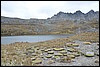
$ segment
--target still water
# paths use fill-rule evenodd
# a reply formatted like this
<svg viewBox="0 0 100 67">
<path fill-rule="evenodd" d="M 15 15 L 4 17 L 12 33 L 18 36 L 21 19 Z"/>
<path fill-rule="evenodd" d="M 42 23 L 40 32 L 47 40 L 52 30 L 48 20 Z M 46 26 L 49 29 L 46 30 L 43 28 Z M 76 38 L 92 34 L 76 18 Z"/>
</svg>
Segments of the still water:
<svg viewBox="0 0 100 67">
<path fill-rule="evenodd" d="M 28 36 L 24 35 L 26 36 L 2 36 L 1 39 L 1 44 L 8 44 L 16 42 L 38 42 L 50 40 L 60 38 L 65 38 L 73 35 L 71 34 L 65 34 L 67 35 L 64 34 L 62 35 L 36 35 L 32 36 L 26 35 Z"/>
</svg>

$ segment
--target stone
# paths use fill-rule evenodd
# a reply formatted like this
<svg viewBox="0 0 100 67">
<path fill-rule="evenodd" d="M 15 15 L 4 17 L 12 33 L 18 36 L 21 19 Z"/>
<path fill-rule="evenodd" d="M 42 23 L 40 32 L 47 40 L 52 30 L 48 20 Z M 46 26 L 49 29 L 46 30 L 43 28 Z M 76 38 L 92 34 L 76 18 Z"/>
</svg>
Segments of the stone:
<svg viewBox="0 0 100 67">
<path fill-rule="evenodd" d="M 68 48 L 70 49 L 66 49 L 71 52 L 75 52 L 76 50 L 73 48 Z"/>
<path fill-rule="evenodd" d="M 75 47 L 78 47 L 80 45 L 78 44 L 71 44 Z"/>
<path fill-rule="evenodd" d="M 51 64 L 55 62 L 54 60 L 50 60 L 46 63 Z"/>
<path fill-rule="evenodd" d="M 53 56 L 54 59 L 59 60 L 60 58 L 60 56 Z"/>
<path fill-rule="evenodd" d="M 72 45 L 73 44 L 69 43 L 68 42 L 67 47 L 72 47 Z"/>
<path fill-rule="evenodd" d="M 63 54 L 67 53 L 67 51 L 65 50 L 61 51 L 58 51 Z"/>
<path fill-rule="evenodd" d="M 49 51 L 51 51 L 51 49 L 46 49 Z"/>
<path fill-rule="evenodd" d="M 81 55 L 77 52 L 73 53 L 71 53 L 77 57 Z"/>
<path fill-rule="evenodd" d="M 35 48 L 38 50 L 39 50 L 39 47 Z"/>
<path fill-rule="evenodd" d="M 66 55 L 71 58 L 75 58 L 75 55 L 71 54 Z"/>
<path fill-rule="evenodd" d="M 62 58 L 61 57 L 60 62 L 66 63 L 70 63 L 71 62 L 71 58 L 66 56 Z"/>
<path fill-rule="evenodd" d="M 86 45 L 91 45 L 91 42 L 82 42 Z"/>
<path fill-rule="evenodd" d="M 46 50 L 43 51 L 48 52 L 47 48 Z"/>
<path fill-rule="evenodd" d="M 41 49 L 41 51 L 44 51 L 44 49 Z"/>
<path fill-rule="evenodd" d="M 33 57 L 31 59 L 32 61 L 36 59 L 37 58 Z"/>
<path fill-rule="evenodd" d="M 98 51 L 97 56 L 99 56 L 99 52 Z"/>
<path fill-rule="evenodd" d="M 54 54 L 54 51 L 48 51 L 48 54 Z"/>
<path fill-rule="evenodd" d="M 33 50 L 28 50 L 29 53 L 33 53 L 35 51 Z"/>
<path fill-rule="evenodd" d="M 63 54 L 63 56 L 67 56 L 67 54 Z"/>
<path fill-rule="evenodd" d="M 37 56 L 37 54 L 35 53 L 30 54 L 33 56 Z"/>
<path fill-rule="evenodd" d="M 94 52 L 86 52 L 85 56 L 88 57 L 93 57 L 94 56 Z"/>
<path fill-rule="evenodd" d="M 57 51 L 61 51 L 65 49 L 63 48 L 53 48 L 53 50 Z"/>
<path fill-rule="evenodd" d="M 64 55 L 60 53 L 56 53 L 53 55 L 58 56 L 62 56 Z"/>
<path fill-rule="evenodd" d="M 46 58 L 51 58 L 52 56 L 53 55 L 50 54 L 46 55 Z"/>
<path fill-rule="evenodd" d="M 99 59 L 97 59 L 96 58 L 95 63 L 99 63 Z"/>
<path fill-rule="evenodd" d="M 31 62 L 34 64 L 41 64 L 42 62 L 42 60 L 41 59 L 37 59 Z"/>
</svg>

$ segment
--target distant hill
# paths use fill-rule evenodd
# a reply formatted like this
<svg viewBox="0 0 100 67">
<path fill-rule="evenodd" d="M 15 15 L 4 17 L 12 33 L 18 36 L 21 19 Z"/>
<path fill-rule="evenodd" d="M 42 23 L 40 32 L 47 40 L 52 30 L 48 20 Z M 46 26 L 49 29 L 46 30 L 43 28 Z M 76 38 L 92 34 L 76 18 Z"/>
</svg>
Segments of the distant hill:
<svg viewBox="0 0 100 67">
<path fill-rule="evenodd" d="M 61 11 L 50 18 L 44 19 L 36 19 L 32 18 L 28 19 L 14 18 L 9 17 L 1 16 L 1 35 L 26 35 L 41 34 L 74 34 L 84 32 L 98 32 L 99 30 L 99 11 L 95 11 L 91 10 L 87 13 L 83 14 L 85 13 L 83 13 L 79 10 L 74 13 L 67 13 L 61 12 Z"/>
<path fill-rule="evenodd" d="M 61 12 L 61 11 L 50 18 L 44 19 L 35 19 L 29 18 L 31 19 L 26 19 L 14 18 L 1 16 L 1 23 L 21 23 L 22 24 L 27 23 L 25 24 L 29 23 L 27 24 L 31 23 L 29 24 L 34 23 L 54 23 L 58 21 L 62 21 L 69 20 L 77 22 L 86 21 L 90 21 L 94 19 L 98 21 L 99 21 L 99 11 L 96 11 L 96 12 L 92 10 L 91 10 L 87 13 L 85 14 L 83 13 L 79 10 L 74 13 L 67 13 Z"/>
</svg>

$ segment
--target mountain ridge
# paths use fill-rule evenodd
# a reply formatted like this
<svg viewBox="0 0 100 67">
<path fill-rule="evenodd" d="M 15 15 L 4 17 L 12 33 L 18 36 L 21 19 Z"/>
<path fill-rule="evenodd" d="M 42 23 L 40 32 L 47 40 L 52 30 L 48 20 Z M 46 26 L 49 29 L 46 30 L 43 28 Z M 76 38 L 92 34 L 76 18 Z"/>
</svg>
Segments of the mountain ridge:
<svg viewBox="0 0 100 67">
<path fill-rule="evenodd" d="M 77 11 L 74 13 L 68 13 L 60 12 L 51 17 L 52 18 L 46 19 L 35 19 L 37 18 L 23 19 L 18 18 L 2 17 L 1 15 L 1 35 L 5 36 L 6 35 L 28 35 L 43 34 L 74 34 L 86 32 L 98 32 L 99 30 L 99 11 L 96 11 L 96 12 L 92 10 L 87 13 L 85 13 L 85 14 L 78 10 L 79 11 Z"/>
<path fill-rule="evenodd" d="M 60 20 L 71 20 L 75 21 L 73 20 L 82 21 L 80 20 L 88 21 L 93 19 L 97 19 L 98 21 L 99 17 L 99 11 L 95 11 L 91 10 L 89 12 L 85 13 L 83 13 L 79 10 L 73 13 L 68 13 L 60 12 L 48 19 L 57 20 L 55 19 Z"/>
<path fill-rule="evenodd" d="M 29 23 L 27 22 L 32 23 L 49 23 L 57 21 L 69 20 L 74 21 L 79 21 L 77 22 L 84 21 L 91 21 L 89 20 L 96 19 L 98 22 L 99 20 L 99 11 L 90 10 L 89 12 L 85 13 L 83 13 L 79 10 L 75 11 L 77 12 L 71 13 L 66 13 L 61 11 L 56 14 L 53 14 L 55 15 L 51 17 L 46 19 L 38 19 L 34 18 L 26 19 L 17 18 L 13 17 L 9 17 L 1 16 L 1 23 L 6 23 L 4 22 L 9 23 L 9 21 L 14 23 L 14 21 L 21 23 L 20 22 L 22 23 L 23 22 L 23 23 L 25 22 Z M 22 20 L 23 20 L 23 21 L 22 21 Z"/>
</svg>

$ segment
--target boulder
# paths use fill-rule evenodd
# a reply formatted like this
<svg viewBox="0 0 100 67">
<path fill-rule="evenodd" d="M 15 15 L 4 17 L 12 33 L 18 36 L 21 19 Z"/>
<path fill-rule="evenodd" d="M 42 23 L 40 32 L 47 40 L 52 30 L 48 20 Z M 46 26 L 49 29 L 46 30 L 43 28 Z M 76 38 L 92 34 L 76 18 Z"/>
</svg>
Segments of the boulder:
<svg viewBox="0 0 100 67">
<path fill-rule="evenodd" d="M 93 57 L 94 56 L 94 52 L 86 52 L 85 56 L 88 57 Z"/>
</svg>

